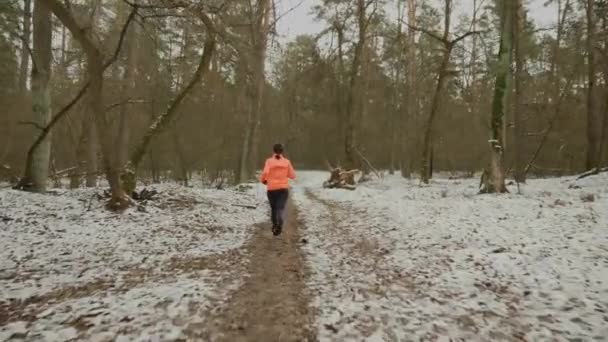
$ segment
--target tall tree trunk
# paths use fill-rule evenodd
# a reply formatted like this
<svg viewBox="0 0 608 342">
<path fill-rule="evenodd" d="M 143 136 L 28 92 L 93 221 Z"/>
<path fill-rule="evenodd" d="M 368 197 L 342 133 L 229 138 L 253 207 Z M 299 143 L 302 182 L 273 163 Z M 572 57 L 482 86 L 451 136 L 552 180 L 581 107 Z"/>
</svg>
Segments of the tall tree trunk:
<svg viewBox="0 0 608 342">
<path fill-rule="evenodd" d="M 601 127 L 599 113 L 596 103 L 596 85 L 597 81 L 596 74 L 596 37 L 595 0 L 587 0 L 586 5 L 587 29 L 587 64 L 588 70 L 587 109 L 587 145 L 586 170 L 590 170 L 599 167 L 599 158 L 600 141 Z"/>
<path fill-rule="evenodd" d="M 31 0 L 24 0 L 23 19 L 23 35 L 21 45 L 21 56 L 19 80 L 19 86 L 20 94 L 25 94 L 27 87 L 27 81 L 30 57 L 29 50 L 30 39 L 31 33 L 31 20 L 32 14 L 31 7 Z"/>
<path fill-rule="evenodd" d="M 346 97 L 345 93 L 346 85 L 345 79 L 346 75 L 346 70 L 344 58 L 344 27 L 340 25 L 334 28 L 337 34 L 338 68 L 338 74 L 336 78 L 336 110 L 339 124 L 338 128 L 339 132 L 340 141 L 344 141 L 346 138 L 346 126 L 345 101 Z"/>
<path fill-rule="evenodd" d="M 514 170 L 515 180 L 520 183 L 525 183 L 525 178 L 524 167 L 523 162 L 524 130 L 522 118 L 524 108 L 523 103 L 523 95 L 524 57 L 522 42 L 523 32 L 524 12 L 521 0 L 512 0 L 513 6 L 512 14 L 514 17 L 513 33 L 516 66 L 515 79 L 514 120 Z"/>
<path fill-rule="evenodd" d="M 264 89 L 266 84 L 265 73 L 266 47 L 257 51 L 255 61 L 256 65 L 254 67 L 256 71 L 254 71 L 253 99 L 251 107 L 252 113 L 251 117 L 253 121 L 250 123 L 251 131 L 249 153 L 249 157 L 247 169 L 247 173 L 248 177 L 253 177 L 258 162 L 260 143 L 260 130 L 263 107 Z M 266 45 L 266 40 L 264 40 L 264 46 Z"/>
<path fill-rule="evenodd" d="M 501 0 L 502 13 L 501 34 L 498 62 L 496 69 L 496 80 L 493 100 L 492 104 L 491 123 L 491 132 L 490 146 L 491 158 L 489 170 L 486 171 L 484 186 L 481 191 L 485 193 L 503 193 L 508 192 L 505 183 L 504 156 L 504 146 L 503 123 L 507 106 L 507 99 L 509 88 L 510 69 L 512 52 L 512 23 L 513 19 L 512 12 L 513 7 L 509 0 Z"/>
<path fill-rule="evenodd" d="M 89 107 L 90 113 L 94 116 L 95 128 L 97 129 L 99 144 L 101 148 L 102 162 L 106 178 L 110 187 L 111 198 L 107 206 L 111 209 L 117 210 L 126 208 L 129 204 L 129 199 L 122 187 L 120 176 L 121 167 L 118 163 L 117 156 L 115 152 L 114 135 L 108 124 L 103 105 L 103 89 L 104 85 L 103 72 L 104 69 L 102 56 L 99 50 L 95 49 L 86 51 L 87 59 L 87 69 L 90 82 L 89 95 Z"/>
<path fill-rule="evenodd" d="M 401 172 L 403 177 L 409 178 L 414 167 L 413 159 L 411 154 L 416 150 L 412 145 L 418 145 L 415 133 L 418 125 L 418 114 L 417 79 L 415 38 L 416 32 L 413 27 L 416 26 L 416 0 L 407 0 L 407 15 L 410 26 L 407 33 L 406 60 L 406 86 L 405 107 L 404 105 L 405 112 L 402 143 L 403 145 L 402 153 L 406 154 L 402 157 Z"/>
<path fill-rule="evenodd" d="M 188 186 L 189 180 L 189 168 L 187 159 L 182 147 L 182 145 L 177 130 L 173 129 L 171 132 L 171 136 L 175 153 L 176 160 L 178 165 L 177 166 L 178 169 L 177 172 L 179 175 L 178 180 L 180 180 L 184 186 Z"/>
<path fill-rule="evenodd" d="M 445 0 L 445 4 L 444 31 L 443 35 L 444 53 L 438 73 L 438 77 L 435 91 L 433 95 L 430 114 L 429 115 L 425 129 L 421 162 L 421 181 L 426 184 L 428 184 L 431 177 L 432 170 L 431 166 L 432 158 L 433 130 L 434 122 L 438 112 L 441 99 L 442 99 L 444 85 L 447 78 L 447 71 L 449 64 L 451 54 L 453 47 L 453 43 L 449 41 L 449 37 L 451 13 L 451 0 Z"/>
<path fill-rule="evenodd" d="M 605 167 L 605 156 L 608 146 L 608 89 L 605 95 L 604 114 L 603 112 L 602 125 L 600 139 L 600 145 L 598 153 L 598 167 L 595 169 L 599 172 L 600 168 Z M 608 82 L 608 74 L 606 74 L 605 78 Z"/>
<path fill-rule="evenodd" d="M 51 12 L 47 6 L 41 2 L 37 2 L 34 8 L 33 17 L 34 26 L 33 43 L 34 43 L 33 50 L 34 66 L 32 70 L 32 101 L 34 129 L 34 141 L 37 140 L 42 132 L 41 127 L 45 127 L 51 121 L 51 99 L 49 85 L 51 69 L 52 52 L 51 48 L 52 38 L 52 31 Z M 46 186 L 48 175 L 51 144 L 50 134 L 33 150 L 26 166 L 25 179 L 27 179 L 26 184 L 26 190 L 41 192 L 46 191 Z"/>
<path fill-rule="evenodd" d="M 357 157 L 357 126 L 358 122 L 356 112 L 357 94 L 358 89 L 361 82 L 361 77 L 360 73 L 363 50 L 366 43 L 366 31 L 367 27 L 366 12 L 366 7 L 365 0 L 357 0 L 358 40 L 355 47 L 352 65 L 349 78 L 349 90 L 345 113 L 346 115 L 346 129 L 345 146 L 346 168 L 355 168 L 358 166 Z"/>
<path fill-rule="evenodd" d="M 433 128 L 436 116 L 439 110 L 439 106 L 442 96 L 443 90 L 447 77 L 447 70 L 449 63 L 451 51 L 451 47 L 449 47 L 450 51 L 445 51 L 439 71 L 438 79 L 432 101 L 430 114 L 427 120 L 424 135 L 423 146 L 423 150 L 421 162 L 421 179 L 423 183 L 428 184 L 431 177 L 432 170 L 431 166 L 432 160 Z"/>
<path fill-rule="evenodd" d="M 246 113 L 245 124 L 245 130 L 241 146 L 236 182 L 241 183 L 245 181 L 250 177 L 248 169 L 248 163 L 250 152 L 251 132 L 252 124 L 251 95 L 249 95 L 249 88 L 247 77 L 243 77 L 243 84 L 238 86 L 238 98 L 240 106 L 236 107 L 241 109 Z"/>
<path fill-rule="evenodd" d="M 123 87 L 122 92 L 123 100 L 127 102 L 132 95 L 136 87 L 135 82 L 137 75 L 138 62 L 137 57 L 138 25 L 133 25 L 128 33 L 125 47 L 127 59 L 126 66 L 123 77 Z M 118 152 L 117 159 L 118 165 L 123 166 L 128 162 L 128 156 L 130 141 L 130 128 L 129 126 L 131 115 L 128 114 L 128 105 L 124 104 L 119 111 L 120 118 L 118 134 Z"/>
<path fill-rule="evenodd" d="M 91 102 L 90 98 L 95 95 L 91 92 L 86 95 L 89 103 L 86 107 L 83 120 L 86 120 L 83 124 L 85 131 L 82 133 L 86 135 L 84 141 L 86 145 L 84 153 L 85 177 L 85 187 L 97 187 L 98 169 L 98 141 L 99 139 L 98 132 L 95 121 L 95 115 L 91 110 L 90 102 Z"/>
<path fill-rule="evenodd" d="M 265 67 L 267 44 L 271 26 L 272 0 L 258 0 L 256 9 L 253 14 L 253 19 L 254 23 L 251 34 L 252 51 L 245 62 L 252 75 L 251 82 L 247 82 L 251 98 L 241 152 L 237 182 L 242 182 L 247 180 L 253 176 L 257 162 L 260 137 L 260 129 L 265 82 Z"/>
<path fill-rule="evenodd" d="M 416 25 L 416 0 L 407 0 L 407 20 L 410 26 L 407 31 L 405 56 L 406 62 L 406 78 L 405 82 L 406 88 L 404 99 L 405 103 L 403 107 L 403 111 L 400 129 L 402 130 L 400 142 L 401 152 L 401 176 L 406 178 L 410 177 L 413 165 L 411 152 L 415 150 L 412 145 L 417 145 L 415 138 L 415 128 L 418 124 L 418 97 L 416 91 L 416 32 L 414 28 Z"/>
</svg>

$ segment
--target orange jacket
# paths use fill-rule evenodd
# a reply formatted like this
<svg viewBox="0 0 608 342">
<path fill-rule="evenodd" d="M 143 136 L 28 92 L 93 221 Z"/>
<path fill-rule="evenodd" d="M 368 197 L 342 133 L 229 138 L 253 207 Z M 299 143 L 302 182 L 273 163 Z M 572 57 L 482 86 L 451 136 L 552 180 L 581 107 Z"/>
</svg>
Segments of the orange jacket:
<svg viewBox="0 0 608 342">
<path fill-rule="evenodd" d="M 268 191 L 284 189 L 289 189 L 289 179 L 295 179 L 296 177 L 295 172 L 291 163 L 289 160 L 282 156 L 274 154 L 273 157 L 267 159 L 262 173 L 260 179 L 261 182 L 266 184 Z"/>
</svg>

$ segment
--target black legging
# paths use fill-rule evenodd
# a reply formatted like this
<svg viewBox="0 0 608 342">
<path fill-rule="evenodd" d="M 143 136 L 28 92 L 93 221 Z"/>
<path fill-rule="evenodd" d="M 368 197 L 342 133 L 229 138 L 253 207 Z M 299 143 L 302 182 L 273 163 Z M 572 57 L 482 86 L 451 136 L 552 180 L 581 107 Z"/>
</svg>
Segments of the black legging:
<svg viewBox="0 0 608 342">
<path fill-rule="evenodd" d="M 282 189 L 280 190 L 273 190 L 267 192 L 268 199 L 271 207 L 271 219 L 273 226 L 283 226 L 283 213 L 285 209 L 288 198 L 288 189 Z"/>
</svg>

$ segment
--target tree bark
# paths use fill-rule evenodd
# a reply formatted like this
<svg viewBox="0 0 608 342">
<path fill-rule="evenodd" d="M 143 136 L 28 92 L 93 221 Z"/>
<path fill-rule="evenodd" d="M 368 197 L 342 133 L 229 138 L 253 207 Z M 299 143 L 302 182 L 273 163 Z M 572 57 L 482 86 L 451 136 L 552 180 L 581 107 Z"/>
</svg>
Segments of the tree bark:
<svg viewBox="0 0 608 342">
<path fill-rule="evenodd" d="M 406 68 L 407 68 L 405 105 L 404 132 L 402 140 L 404 154 L 401 166 L 401 173 L 403 177 L 409 178 L 413 167 L 413 158 L 411 154 L 414 150 L 409 144 L 418 145 L 418 139 L 414 140 L 415 132 L 418 125 L 418 109 L 416 55 L 415 38 L 416 32 L 413 27 L 416 26 L 416 0 L 407 0 L 407 14 L 409 26 L 407 35 Z"/>
<path fill-rule="evenodd" d="M 488 176 L 482 190 L 483 193 L 503 193 L 508 192 L 505 183 L 504 156 L 504 146 L 503 123 L 505 115 L 505 110 L 507 106 L 507 97 L 509 90 L 510 69 L 512 52 L 512 6 L 509 0 L 501 0 L 502 12 L 501 35 L 494 95 L 492 104 L 491 123 L 491 132 L 490 147 L 491 159 L 489 169 L 486 171 Z"/>
<path fill-rule="evenodd" d="M 32 99 L 33 121 L 36 125 L 34 128 L 34 142 L 38 139 L 42 133 L 41 127 L 45 127 L 51 121 L 51 99 L 49 85 L 51 70 L 52 52 L 51 48 L 52 38 L 52 30 L 51 13 L 48 7 L 42 2 L 37 2 L 34 8 L 33 15 L 34 26 L 33 43 L 33 57 L 35 62 L 32 71 Z M 51 144 L 51 138 L 48 134 L 32 153 L 32 157 L 27 162 L 25 176 L 26 180 L 24 189 L 29 191 L 42 192 L 46 191 L 46 186 L 48 175 Z"/>
<path fill-rule="evenodd" d="M 138 25 L 133 25 L 127 35 L 125 50 L 126 58 L 127 56 L 126 67 L 123 77 L 123 89 L 122 91 L 123 101 L 127 101 L 132 96 L 136 86 L 135 81 L 137 76 L 138 62 L 137 57 Z M 120 120 L 117 140 L 120 147 L 117 152 L 118 153 L 117 158 L 118 165 L 123 166 L 128 162 L 128 155 L 130 143 L 130 116 L 127 110 L 129 108 L 127 105 L 123 105 L 120 110 Z"/>
<path fill-rule="evenodd" d="M 24 0 L 23 19 L 23 35 L 21 43 L 21 56 L 19 80 L 19 88 L 21 95 L 25 94 L 27 87 L 27 82 L 29 67 L 30 58 L 29 49 L 31 30 L 31 18 L 32 20 L 31 0 Z"/>
<path fill-rule="evenodd" d="M 271 0 L 259 0 L 255 9 L 252 14 L 254 23 L 251 28 L 251 52 L 239 51 L 247 55 L 241 57 L 251 75 L 251 79 L 246 83 L 250 100 L 247 116 L 246 124 L 239 162 L 239 167 L 236 182 L 242 182 L 247 180 L 252 177 L 257 164 L 260 135 L 259 131 L 261 122 L 263 100 L 265 84 L 265 66 L 268 38 L 270 31 L 271 19 L 271 15 L 273 7 Z"/>
<path fill-rule="evenodd" d="M 421 162 L 421 179 L 423 183 L 428 184 L 430 180 L 432 169 L 430 164 L 432 163 L 432 156 L 433 126 L 438 112 L 444 86 L 447 76 L 447 70 L 449 63 L 451 51 L 451 47 L 449 47 L 450 51 L 444 52 L 441 65 L 440 64 L 438 79 L 432 101 L 430 114 L 427 120 L 424 135 L 423 146 L 423 150 Z"/>
<path fill-rule="evenodd" d="M 521 183 L 525 183 L 525 177 L 523 161 L 524 134 L 524 130 L 522 118 L 524 108 L 523 101 L 523 87 L 524 65 L 525 62 L 522 43 L 523 32 L 524 12 L 521 0 L 512 0 L 513 6 L 512 14 L 514 17 L 513 33 L 516 66 L 515 79 L 514 120 L 514 173 L 516 182 Z"/>
<path fill-rule="evenodd" d="M 595 0 L 587 0 L 586 5 L 587 29 L 587 68 L 588 73 L 587 106 L 587 154 L 585 167 L 587 171 L 599 167 L 599 158 L 601 127 L 599 113 L 597 109 L 596 100 L 596 65 L 597 61 L 596 56 L 596 35 L 595 4 Z"/>
<path fill-rule="evenodd" d="M 87 106 L 85 110 L 84 116 L 83 129 L 85 147 L 84 155 L 85 177 L 85 187 L 97 187 L 98 169 L 98 142 L 99 138 L 94 114 L 91 105 L 91 97 L 94 96 L 92 92 L 87 93 Z"/>
<path fill-rule="evenodd" d="M 426 184 L 428 184 L 431 177 L 432 170 L 431 166 L 433 135 L 433 128 L 435 119 L 438 111 L 441 98 L 442 98 L 444 85 L 447 77 L 447 71 L 453 46 L 453 42 L 449 41 L 449 36 L 451 12 L 451 0 L 445 0 L 445 6 L 444 31 L 442 41 L 444 45 L 444 52 L 438 74 L 437 84 L 433 95 L 430 113 L 426 124 L 423 143 L 423 148 L 421 162 L 421 181 Z"/>
<path fill-rule="evenodd" d="M 357 4 L 358 40 L 355 47 L 352 65 L 349 78 L 349 90 L 345 109 L 346 120 L 345 153 L 346 161 L 346 167 L 349 169 L 355 169 L 358 165 L 356 153 L 357 145 L 357 122 L 356 108 L 357 98 L 356 94 L 361 80 L 360 72 L 363 49 L 366 43 L 366 32 L 367 28 L 366 11 L 366 7 L 365 0 L 358 0 Z"/>
</svg>

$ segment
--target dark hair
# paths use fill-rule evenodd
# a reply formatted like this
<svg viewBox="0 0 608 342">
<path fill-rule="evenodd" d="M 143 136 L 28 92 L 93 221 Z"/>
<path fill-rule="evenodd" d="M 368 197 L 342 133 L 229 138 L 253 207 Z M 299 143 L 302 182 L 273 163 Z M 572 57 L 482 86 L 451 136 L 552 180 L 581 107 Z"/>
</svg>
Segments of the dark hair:
<svg viewBox="0 0 608 342">
<path fill-rule="evenodd" d="M 283 153 L 284 149 L 282 144 L 278 143 L 273 146 L 273 150 L 275 154 L 280 155 Z"/>
</svg>

